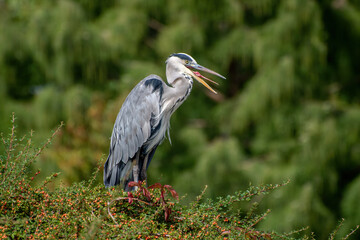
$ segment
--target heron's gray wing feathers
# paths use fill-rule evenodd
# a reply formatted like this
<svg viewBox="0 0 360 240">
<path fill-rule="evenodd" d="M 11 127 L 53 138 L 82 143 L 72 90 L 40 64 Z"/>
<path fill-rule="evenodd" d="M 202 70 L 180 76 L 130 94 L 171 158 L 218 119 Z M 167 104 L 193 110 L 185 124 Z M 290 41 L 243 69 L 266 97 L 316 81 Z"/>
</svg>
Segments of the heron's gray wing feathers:
<svg viewBox="0 0 360 240">
<path fill-rule="evenodd" d="M 127 97 L 122 106 L 115 122 L 111 138 L 109 157 L 104 167 L 104 179 L 110 179 L 110 186 L 111 186 L 120 179 L 116 180 L 121 173 L 122 169 L 118 169 L 117 171 L 112 171 L 113 168 L 118 168 L 118 164 L 125 166 L 130 159 L 133 158 L 136 153 L 141 147 L 150 137 L 154 122 L 152 119 L 154 116 L 158 116 L 161 110 L 160 108 L 162 94 L 164 83 L 159 76 L 154 75 L 150 75 L 137 84 Z M 114 174 L 118 176 L 110 176 Z M 121 172 L 117 173 L 118 170 Z"/>
</svg>

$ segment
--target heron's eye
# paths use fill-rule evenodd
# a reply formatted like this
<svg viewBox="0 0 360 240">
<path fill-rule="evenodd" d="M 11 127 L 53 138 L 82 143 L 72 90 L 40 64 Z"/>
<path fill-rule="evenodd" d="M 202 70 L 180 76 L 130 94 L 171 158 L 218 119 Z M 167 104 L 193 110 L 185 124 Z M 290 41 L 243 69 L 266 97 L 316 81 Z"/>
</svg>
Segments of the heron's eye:
<svg viewBox="0 0 360 240">
<path fill-rule="evenodd" d="M 187 60 L 185 60 L 185 64 L 189 64 L 189 61 Z"/>
</svg>

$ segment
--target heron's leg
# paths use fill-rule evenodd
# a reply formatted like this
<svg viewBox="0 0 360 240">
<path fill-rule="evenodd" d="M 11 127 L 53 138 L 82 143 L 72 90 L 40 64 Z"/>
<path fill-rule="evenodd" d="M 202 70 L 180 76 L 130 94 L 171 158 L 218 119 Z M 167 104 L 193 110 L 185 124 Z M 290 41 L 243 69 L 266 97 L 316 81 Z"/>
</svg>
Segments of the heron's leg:
<svg viewBox="0 0 360 240">
<path fill-rule="evenodd" d="M 147 171 L 146 173 L 147 168 L 147 164 L 149 156 L 149 155 L 148 153 L 145 157 L 143 165 L 140 173 L 140 177 L 143 181 L 146 180 L 147 180 Z M 147 185 L 147 182 L 146 183 Z"/>
<path fill-rule="evenodd" d="M 136 154 L 135 159 L 134 158 L 135 163 L 132 170 L 133 172 L 134 181 L 137 182 L 139 182 L 139 171 L 140 173 L 139 164 L 139 156 L 140 151 L 139 150 Z M 139 190 L 138 189 L 137 185 L 136 187 L 135 185 L 135 191 Z"/>
</svg>

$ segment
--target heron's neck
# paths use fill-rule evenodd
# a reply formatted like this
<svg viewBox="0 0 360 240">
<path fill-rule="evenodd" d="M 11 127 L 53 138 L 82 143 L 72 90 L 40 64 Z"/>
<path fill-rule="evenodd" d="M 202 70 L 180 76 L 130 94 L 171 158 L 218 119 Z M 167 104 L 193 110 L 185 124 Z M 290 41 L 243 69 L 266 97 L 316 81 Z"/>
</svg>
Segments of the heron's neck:
<svg viewBox="0 0 360 240">
<path fill-rule="evenodd" d="M 184 65 L 176 61 L 176 59 L 172 59 L 170 58 L 167 63 L 166 68 L 166 73 L 167 81 L 170 86 L 167 91 L 164 91 L 163 99 L 164 105 L 163 111 L 169 108 L 177 108 L 187 97 L 190 93 L 192 86 L 193 81 L 191 77 L 184 73 L 188 70 Z"/>
<path fill-rule="evenodd" d="M 173 83 L 174 84 L 176 80 L 183 77 L 182 72 L 184 66 L 178 64 L 175 62 L 171 61 L 167 63 L 166 68 L 166 76 L 168 84 L 174 87 Z"/>
<path fill-rule="evenodd" d="M 190 92 L 192 88 L 193 82 L 192 78 L 188 75 L 181 75 L 181 77 L 176 78 L 172 83 L 170 87 L 168 87 L 168 91 L 165 93 L 164 94 L 163 98 L 167 100 L 172 99 L 176 101 L 177 100 L 187 96 Z"/>
<path fill-rule="evenodd" d="M 164 91 L 163 97 L 162 100 L 162 111 L 161 109 L 162 114 L 168 113 L 170 117 L 171 115 L 186 99 L 189 95 L 191 91 L 193 82 L 190 76 L 187 76 L 187 78 L 183 75 L 181 75 L 183 76 L 178 78 L 173 81 L 171 86 L 167 86 L 167 91 Z"/>
</svg>

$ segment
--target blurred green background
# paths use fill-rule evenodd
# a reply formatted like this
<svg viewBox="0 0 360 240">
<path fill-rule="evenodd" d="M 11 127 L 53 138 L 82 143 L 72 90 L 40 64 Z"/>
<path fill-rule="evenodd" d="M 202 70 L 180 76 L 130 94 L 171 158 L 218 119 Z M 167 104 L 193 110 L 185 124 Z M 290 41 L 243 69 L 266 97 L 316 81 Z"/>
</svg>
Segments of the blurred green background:
<svg viewBox="0 0 360 240">
<path fill-rule="evenodd" d="M 61 121 L 65 123 L 61 136 L 56 139 L 37 164 L 45 176 L 53 172 L 61 172 L 62 184 L 67 185 L 90 177 L 98 161 L 105 161 L 108 151 L 109 139 L 116 116 L 127 94 L 141 79 L 150 74 L 157 74 L 165 78 L 165 60 L 173 52 L 185 52 L 191 55 L 201 64 L 227 76 L 226 80 L 214 79 L 221 83 L 217 88 L 220 94 L 214 95 L 196 83 L 191 95 L 172 117 L 171 126 L 172 147 L 167 140 L 157 150 L 148 172 L 150 183 L 159 182 L 172 185 L 181 195 L 186 194 L 191 199 L 199 194 L 205 185 L 209 185 L 207 197 L 223 196 L 236 190 L 244 189 L 250 184 L 279 183 L 290 178 L 291 183 L 263 199 L 261 205 L 263 209 L 269 208 L 273 210 L 260 228 L 287 231 L 306 226 L 320 239 L 327 238 L 342 217 L 347 220 L 340 231 L 347 232 L 360 222 L 360 0 L 213 0 L 209 1 L 121 0 L 90 1 L 84 0 L 0 0 L 0 131 L 8 133 L 11 113 L 15 111 L 19 134 L 29 134 L 30 128 L 35 131 L 34 141 L 42 144 Z"/>
</svg>

